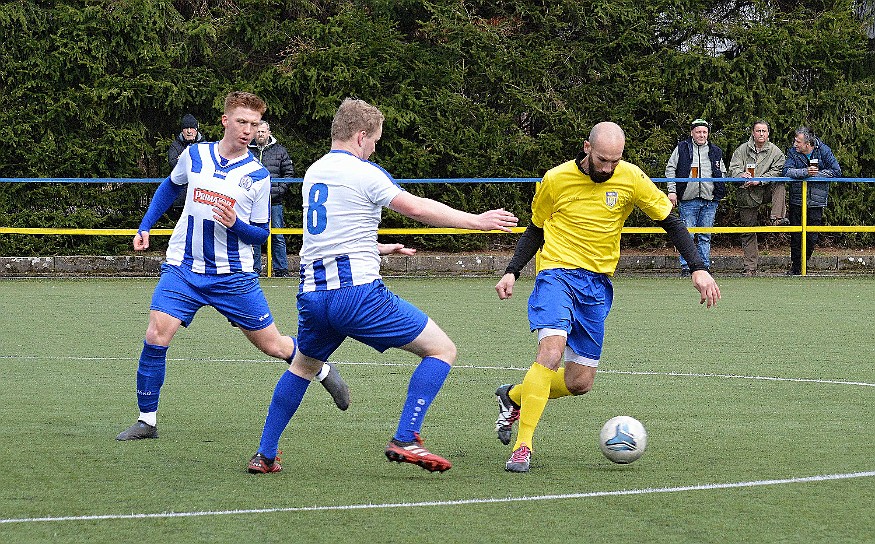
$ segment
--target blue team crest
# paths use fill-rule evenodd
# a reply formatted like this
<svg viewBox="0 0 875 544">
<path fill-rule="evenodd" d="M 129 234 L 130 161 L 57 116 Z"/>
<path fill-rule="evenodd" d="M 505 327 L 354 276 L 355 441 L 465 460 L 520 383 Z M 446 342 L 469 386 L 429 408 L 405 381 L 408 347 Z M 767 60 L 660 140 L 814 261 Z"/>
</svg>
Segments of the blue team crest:
<svg viewBox="0 0 875 544">
<path fill-rule="evenodd" d="M 617 204 L 618 200 L 618 193 L 615 191 L 609 191 L 605 193 L 605 200 L 606 204 L 609 208 L 613 208 Z"/>
<path fill-rule="evenodd" d="M 239 182 L 239 186 L 247 190 L 249 190 L 252 186 L 254 182 L 250 176 L 247 175 L 242 177 L 241 178 Z"/>
</svg>

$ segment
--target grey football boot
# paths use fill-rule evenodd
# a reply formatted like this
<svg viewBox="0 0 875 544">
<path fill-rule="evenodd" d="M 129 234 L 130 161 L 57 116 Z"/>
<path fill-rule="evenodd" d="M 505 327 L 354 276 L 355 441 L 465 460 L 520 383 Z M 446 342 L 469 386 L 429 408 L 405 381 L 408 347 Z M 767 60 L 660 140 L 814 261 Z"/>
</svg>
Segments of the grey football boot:
<svg viewBox="0 0 875 544">
<path fill-rule="evenodd" d="M 344 412 L 349 407 L 350 401 L 350 392 L 347 384 L 340 375 L 334 364 L 329 362 L 328 365 L 330 369 L 325 378 L 320 382 L 329 393 L 337 407 Z"/>
<path fill-rule="evenodd" d="M 157 426 L 151 426 L 142 421 L 139 420 L 116 436 L 116 440 L 121 441 L 144 439 L 157 439 L 158 437 Z"/>
<path fill-rule="evenodd" d="M 499 440 L 505 445 L 509 444 L 511 439 L 513 424 L 519 420 L 520 412 L 520 407 L 515 404 L 510 398 L 508 393 L 512 386 L 511 384 L 506 384 L 499 387 L 496 391 L 496 396 L 499 409 L 499 413 L 495 428 Z"/>
</svg>

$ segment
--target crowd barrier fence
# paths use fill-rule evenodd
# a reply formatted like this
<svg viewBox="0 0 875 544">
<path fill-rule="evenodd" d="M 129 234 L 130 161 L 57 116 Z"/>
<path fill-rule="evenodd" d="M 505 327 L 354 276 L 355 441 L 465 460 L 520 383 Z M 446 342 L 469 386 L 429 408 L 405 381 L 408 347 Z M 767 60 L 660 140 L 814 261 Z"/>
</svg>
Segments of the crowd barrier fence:
<svg viewBox="0 0 875 544">
<path fill-rule="evenodd" d="M 803 233 L 801 253 L 806 255 L 807 232 L 875 232 L 875 225 L 827 225 L 817 226 L 807 225 L 807 207 L 805 201 L 808 181 L 826 181 L 839 183 L 856 182 L 875 182 L 875 178 L 809 178 L 803 181 L 803 200 L 801 226 L 717 227 L 698 227 L 689 229 L 691 233 L 729 234 L 751 232 Z M 109 228 L 91 229 L 69 228 L 13 227 L 0 227 L 0 234 L 57 235 L 85 235 L 134 236 L 137 228 Z M 65 183 L 120 184 L 129 183 L 158 185 L 165 178 L 0 178 L 0 183 Z M 413 178 L 395 180 L 400 184 L 432 184 L 533 183 L 539 182 L 540 178 Z M 382 228 L 377 232 L 384 235 L 409 235 L 424 234 L 435 235 L 484 234 L 480 231 L 451 228 L 422 227 L 418 228 Z M 799 181 L 784 177 L 767 178 L 718 178 L 722 182 L 741 183 L 753 180 L 769 182 L 780 182 Z M 622 234 L 658 234 L 666 232 L 661 227 L 623 227 Z M 302 228 L 271 228 L 271 234 L 302 235 Z M 151 229 L 150 235 L 170 235 L 173 229 Z M 303 178 L 282 178 L 274 181 L 293 183 L 301 183 Z M 678 180 L 675 178 L 651 178 L 656 183 Z M 268 237 L 266 256 L 271 254 L 272 237 Z M 519 226 L 511 229 L 513 233 L 522 233 L 526 227 Z M 802 259 L 801 273 L 806 276 L 806 260 Z M 267 275 L 272 276 L 271 261 L 268 257 Z M 491 234 L 506 234 L 500 230 L 487 232 Z M 702 181 L 715 181 L 715 178 L 702 178 Z"/>
</svg>

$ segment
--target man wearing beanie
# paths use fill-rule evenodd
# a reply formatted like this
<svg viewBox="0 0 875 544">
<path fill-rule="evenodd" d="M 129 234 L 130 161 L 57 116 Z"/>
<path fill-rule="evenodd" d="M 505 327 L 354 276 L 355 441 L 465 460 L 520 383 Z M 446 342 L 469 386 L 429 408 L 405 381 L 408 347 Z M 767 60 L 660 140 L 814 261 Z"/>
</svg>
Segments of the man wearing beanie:
<svg viewBox="0 0 875 544">
<path fill-rule="evenodd" d="M 190 144 L 202 142 L 206 139 L 203 136 L 199 131 L 199 124 L 196 118 L 192 114 L 188 113 L 181 118 L 181 131 L 175 138 L 168 150 L 168 159 L 171 170 L 175 167 L 180 156 Z M 172 208 L 177 209 L 181 209 L 185 201 L 185 194 L 181 193 L 172 204 Z"/>
<path fill-rule="evenodd" d="M 171 168 L 175 167 L 179 157 L 182 153 L 190 144 L 204 141 L 204 136 L 198 131 L 199 125 L 197 120 L 192 114 L 188 113 L 181 118 L 181 131 L 172 142 L 168 151 L 168 159 Z"/>
</svg>

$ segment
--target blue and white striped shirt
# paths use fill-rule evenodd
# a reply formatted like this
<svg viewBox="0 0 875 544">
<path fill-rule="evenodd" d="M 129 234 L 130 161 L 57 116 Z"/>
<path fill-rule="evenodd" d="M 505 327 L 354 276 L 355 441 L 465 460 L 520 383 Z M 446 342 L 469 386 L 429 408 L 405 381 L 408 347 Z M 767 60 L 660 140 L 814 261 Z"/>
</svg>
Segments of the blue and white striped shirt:
<svg viewBox="0 0 875 544">
<path fill-rule="evenodd" d="M 368 284 L 380 278 L 380 257 L 377 250 L 377 231 L 381 218 L 382 208 L 389 205 L 396 196 L 403 191 L 388 172 L 374 163 L 361 159 L 346 151 L 332 150 L 317 161 L 306 171 L 302 188 L 304 223 L 300 273 L 301 277 L 300 291 L 330 290 L 348 286 Z"/>
<path fill-rule="evenodd" d="M 218 200 L 232 203 L 239 220 L 249 223 L 269 223 L 270 174 L 249 152 L 232 163 L 219 155 L 217 142 L 191 144 L 180 158 L 170 177 L 172 182 L 178 185 L 188 184 L 185 206 L 170 239 L 166 257 L 166 263 L 184 266 L 197 273 L 208 274 L 221 274 L 244 271 L 253 272 L 254 264 L 252 246 L 244 242 L 220 223 L 213 219 L 213 207 Z"/>
</svg>

